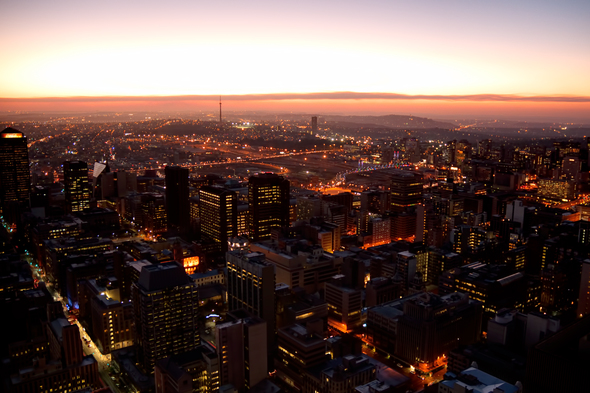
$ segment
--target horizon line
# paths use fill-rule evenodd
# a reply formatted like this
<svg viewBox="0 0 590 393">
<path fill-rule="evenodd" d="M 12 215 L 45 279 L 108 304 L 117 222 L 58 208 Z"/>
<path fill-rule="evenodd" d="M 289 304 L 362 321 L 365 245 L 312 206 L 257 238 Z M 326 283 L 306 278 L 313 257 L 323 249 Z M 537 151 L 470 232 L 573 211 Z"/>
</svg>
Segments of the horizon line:
<svg viewBox="0 0 590 393">
<path fill-rule="evenodd" d="M 230 101 L 309 100 L 414 100 L 441 101 L 508 102 L 544 102 L 581 103 L 590 102 L 590 96 L 562 95 L 530 95 L 504 94 L 476 94 L 454 95 L 413 95 L 396 93 L 339 91 L 334 92 L 290 93 L 237 94 L 222 95 L 223 100 Z M 209 95 L 175 95 L 117 96 L 79 96 L 45 97 L 20 97 L 16 98 L 0 97 L 0 103 L 5 102 L 97 102 L 120 101 L 202 101 L 219 100 L 219 94 Z"/>
</svg>

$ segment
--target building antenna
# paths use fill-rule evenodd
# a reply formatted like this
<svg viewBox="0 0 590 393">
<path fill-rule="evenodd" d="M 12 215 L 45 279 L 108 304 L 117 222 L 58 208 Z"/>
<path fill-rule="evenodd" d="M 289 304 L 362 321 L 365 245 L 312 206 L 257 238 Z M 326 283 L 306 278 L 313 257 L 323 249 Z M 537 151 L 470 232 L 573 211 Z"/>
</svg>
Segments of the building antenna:
<svg viewBox="0 0 590 393">
<path fill-rule="evenodd" d="M 222 108 L 221 95 L 219 98 L 219 120 L 220 126 L 221 128 L 222 120 Z"/>
</svg>

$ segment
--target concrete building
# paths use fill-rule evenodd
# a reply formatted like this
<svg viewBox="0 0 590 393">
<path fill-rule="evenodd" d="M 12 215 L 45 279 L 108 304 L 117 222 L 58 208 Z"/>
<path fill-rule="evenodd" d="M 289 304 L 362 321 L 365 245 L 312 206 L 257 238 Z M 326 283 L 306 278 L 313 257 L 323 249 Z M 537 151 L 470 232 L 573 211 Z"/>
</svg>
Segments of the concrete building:
<svg viewBox="0 0 590 393">
<path fill-rule="evenodd" d="M 200 344 L 200 339 L 198 317 L 198 307 L 199 303 L 197 287 L 187 275 L 182 265 L 175 261 L 154 265 L 148 265 L 143 267 L 138 281 L 132 285 L 132 295 L 134 311 L 136 338 L 136 343 L 138 348 L 139 362 L 144 373 L 152 374 L 157 360 L 192 350 Z"/>
<path fill-rule="evenodd" d="M 156 393 L 207 393 L 216 392 L 219 388 L 219 362 L 217 354 L 213 348 L 208 344 L 204 344 L 197 347 L 193 350 L 159 360 L 156 362 L 154 376 Z"/>
<path fill-rule="evenodd" d="M 478 340 L 481 327 L 481 319 L 482 307 L 480 302 L 470 300 L 468 295 L 461 293 L 454 293 L 442 297 L 429 293 L 422 293 L 403 304 L 403 314 L 398 321 L 395 355 L 411 364 L 417 364 L 419 369 L 434 369 L 442 364 L 443 356 L 458 345 L 470 344 Z"/>
<path fill-rule="evenodd" d="M 248 196 L 250 218 L 249 223 L 249 237 L 254 241 L 269 239 L 272 227 L 286 227 L 289 223 L 289 206 L 290 202 L 289 193 L 289 181 L 283 177 L 272 173 L 264 173 L 249 177 Z"/>
<path fill-rule="evenodd" d="M 565 393 L 581 391 L 585 391 L 588 385 L 587 375 L 590 364 L 589 350 L 590 346 L 590 316 L 585 316 L 532 347 L 527 358 L 526 373 L 524 385 L 527 392 L 552 393 Z"/>
<path fill-rule="evenodd" d="M 320 392 L 327 393 L 354 392 L 355 387 L 366 384 L 375 379 L 376 369 L 367 356 L 363 355 L 357 356 L 353 355 L 350 355 L 335 359 L 325 365 L 316 367 L 306 372 L 305 383 L 302 390 L 303 393 L 309 393 Z"/>
<path fill-rule="evenodd" d="M 189 196 L 189 169 L 177 166 L 166 166 L 165 171 L 165 183 L 167 222 L 168 230 L 173 233 L 184 233 L 189 230 L 190 219 Z"/>
<path fill-rule="evenodd" d="M 267 324 L 267 346 L 269 350 L 273 347 L 276 322 L 274 293 L 275 289 L 275 266 L 266 261 L 264 254 L 258 252 L 246 253 L 239 251 L 231 251 L 226 253 L 227 267 L 227 285 L 228 311 L 243 309 L 255 316 L 262 318 Z"/>
<path fill-rule="evenodd" d="M 303 376 L 306 370 L 324 363 L 330 358 L 326 353 L 326 342 L 321 335 L 310 332 L 303 325 L 296 324 L 279 329 L 277 338 L 278 346 L 278 355 L 275 361 L 275 365 L 280 378 L 292 387 L 299 389 L 303 388 L 304 380 Z"/>
<path fill-rule="evenodd" d="M 240 392 L 245 392 L 266 378 L 268 373 L 267 323 L 262 318 L 254 316 L 244 310 L 236 310 L 227 314 L 229 321 L 215 326 L 215 339 L 219 361 L 220 379 L 220 386 L 231 384 Z"/>
<path fill-rule="evenodd" d="M 0 135 L 0 212 L 9 223 L 15 223 L 18 218 L 16 214 L 18 210 L 14 212 L 10 211 L 13 206 L 21 205 L 28 208 L 30 195 L 30 187 L 31 181 L 27 140 L 23 133 L 9 127 L 3 130 Z"/>
<path fill-rule="evenodd" d="M 422 174 L 418 172 L 402 171 L 400 170 L 393 173 L 391 177 L 390 190 L 390 209 L 394 212 L 401 212 L 412 206 L 416 206 L 422 202 L 423 186 L 423 179 Z"/>
<path fill-rule="evenodd" d="M 78 326 L 70 324 L 61 312 L 61 304 L 56 302 L 48 307 L 48 317 L 45 326 L 47 330 L 48 353 L 43 356 L 36 357 L 32 364 L 19 368 L 17 373 L 10 376 L 8 389 L 10 392 L 25 393 L 64 392 L 76 392 L 85 389 L 95 390 L 100 386 L 97 361 L 91 356 L 84 356 L 80 334 Z M 51 309 L 58 311 L 56 317 Z"/>
<path fill-rule="evenodd" d="M 467 392 L 478 393 L 522 393 L 522 384 L 517 385 L 513 385 L 473 367 L 463 370 L 458 376 L 447 372 L 444 380 L 439 384 L 438 393 L 463 393 Z"/>
<path fill-rule="evenodd" d="M 200 229 L 201 234 L 208 237 L 219 244 L 220 251 L 224 252 L 228 250 L 228 239 L 237 236 L 238 232 L 237 227 L 237 197 L 236 192 L 219 187 L 206 186 L 199 188 L 199 207 Z"/>
<path fill-rule="evenodd" d="M 361 325 L 362 296 L 362 291 L 357 289 L 346 288 L 342 283 L 343 275 L 336 275 L 331 282 L 326 283 L 325 290 L 325 299 L 328 304 L 328 324 L 340 331 L 345 333 L 354 329 Z"/>
<path fill-rule="evenodd" d="M 287 284 L 291 288 L 301 287 L 310 294 L 318 291 L 324 289 L 326 283 L 335 275 L 340 273 L 343 259 L 336 254 L 327 253 L 321 246 L 309 246 L 304 242 L 294 240 L 292 241 L 286 241 L 283 247 L 267 243 L 252 243 L 249 248 L 254 252 L 258 252 L 264 254 L 267 262 L 271 263 L 275 266 L 276 274 L 276 281 Z"/>
</svg>

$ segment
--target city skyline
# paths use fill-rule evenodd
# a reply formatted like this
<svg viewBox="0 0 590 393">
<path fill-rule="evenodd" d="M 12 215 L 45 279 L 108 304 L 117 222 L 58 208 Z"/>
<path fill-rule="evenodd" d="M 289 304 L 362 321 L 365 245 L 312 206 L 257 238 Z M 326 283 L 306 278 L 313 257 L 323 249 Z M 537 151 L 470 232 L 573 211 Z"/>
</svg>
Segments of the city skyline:
<svg viewBox="0 0 590 393">
<path fill-rule="evenodd" d="M 523 118 L 581 122 L 590 121 L 590 82 L 586 70 L 590 68 L 590 47 L 584 40 L 590 33 L 586 20 L 590 13 L 590 5 L 583 1 L 506 3 L 438 2 L 302 2 L 295 6 L 285 2 L 226 3 L 222 5 L 175 1 L 165 5 L 154 2 L 105 2 L 91 5 L 66 2 L 9 2 L 3 5 L 4 14 L 10 22 L 0 47 L 7 57 L 0 67 L 0 111 L 179 109 L 215 110 L 220 93 L 228 110 L 249 110 L 366 113 L 406 113 L 435 117 L 462 116 Z"/>
</svg>

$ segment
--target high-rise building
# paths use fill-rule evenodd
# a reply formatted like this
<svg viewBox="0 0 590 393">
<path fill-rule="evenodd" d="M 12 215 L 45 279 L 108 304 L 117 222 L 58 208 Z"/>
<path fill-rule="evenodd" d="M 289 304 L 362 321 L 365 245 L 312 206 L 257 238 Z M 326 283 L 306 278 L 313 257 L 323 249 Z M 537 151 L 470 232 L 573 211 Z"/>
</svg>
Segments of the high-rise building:
<svg viewBox="0 0 590 393">
<path fill-rule="evenodd" d="M 289 225 L 289 206 L 290 200 L 289 196 L 290 190 L 289 185 L 289 181 L 283 177 L 273 173 L 262 173 L 249 178 L 248 195 L 251 216 L 250 225 L 249 236 L 251 240 L 256 241 L 268 239 L 271 237 L 271 229 L 274 227 L 283 227 Z"/>
<path fill-rule="evenodd" d="M 201 226 L 201 234 L 210 238 L 221 245 L 221 251 L 227 251 L 228 247 L 228 239 L 237 236 L 237 197 L 236 192 L 222 188 L 211 186 L 203 186 L 199 191 L 199 215 Z"/>
<path fill-rule="evenodd" d="M 138 282 L 133 284 L 132 289 L 136 335 L 136 343 L 138 347 L 140 367 L 147 373 L 153 373 L 155 362 L 160 359 L 192 350 L 200 344 L 200 338 L 198 322 L 198 294 L 197 287 L 185 272 L 183 267 L 177 260 L 156 265 L 149 265 L 142 268 Z"/>
<path fill-rule="evenodd" d="M 0 213 L 4 212 L 6 206 L 13 202 L 24 205 L 28 207 L 30 187 L 30 177 L 27 139 L 22 133 L 12 128 L 7 128 L 0 133 Z"/>
<path fill-rule="evenodd" d="M 91 195 L 88 178 L 88 170 L 87 163 L 82 161 L 67 161 L 63 163 L 66 208 L 68 212 L 79 212 L 84 210 L 90 208 L 90 199 Z"/>
<path fill-rule="evenodd" d="M 267 323 L 261 318 L 253 316 L 244 310 L 237 310 L 227 314 L 229 320 L 222 324 L 218 324 L 215 329 L 218 357 L 220 361 L 219 367 L 220 371 L 220 385 L 232 384 L 239 391 L 248 391 L 268 376 L 267 351 Z"/>
<path fill-rule="evenodd" d="M 278 330 L 278 354 L 275 363 L 276 368 L 281 378 L 291 385 L 294 385 L 301 388 L 304 382 L 305 371 L 311 368 L 326 363 L 330 356 L 326 352 L 326 342 L 321 335 L 310 331 L 300 324 L 296 324 L 282 328 Z"/>
<path fill-rule="evenodd" d="M 316 133 L 318 129 L 317 122 L 318 119 L 317 116 L 313 116 L 311 119 L 311 133 L 314 134 Z"/>
<path fill-rule="evenodd" d="M 480 302 L 470 300 L 467 294 L 457 292 L 444 296 L 440 296 L 430 293 L 421 293 L 407 301 L 403 305 L 403 314 L 397 322 L 397 333 L 395 355 L 409 363 L 417 362 L 424 366 L 428 363 L 430 367 L 440 366 L 441 359 L 452 349 L 460 345 L 467 345 L 478 341 L 481 324 L 482 307 Z"/>
<path fill-rule="evenodd" d="M 257 252 L 246 254 L 240 251 L 231 251 L 226 253 L 227 267 L 227 284 L 228 310 L 232 311 L 240 309 L 244 309 L 254 315 L 264 319 L 267 323 L 267 328 L 268 348 L 271 349 L 274 340 L 275 324 L 275 299 L 274 295 L 275 287 L 275 266 L 267 261 L 263 253 Z"/>
<path fill-rule="evenodd" d="M 167 166 L 165 169 L 166 195 L 166 205 L 168 225 L 168 230 L 175 233 L 184 233 L 188 231 L 190 222 L 189 197 L 189 169 L 176 166 Z"/>
<path fill-rule="evenodd" d="M 408 207 L 415 206 L 422 202 L 423 187 L 422 174 L 417 172 L 403 171 L 397 171 L 391 176 L 390 193 L 390 209 L 394 212 L 400 212 L 405 211 Z"/>
<path fill-rule="evenodd" d="M 325 299 L 328 304 L 329 313 L 328 318 L 328 324 L 341 332 L 346 333 L 360 326 L 361 325 L 362 295 L 361 290 L 345 287 L 342 282 L 345 275 L 335 275 L 333 281 L 325 284 Z"/>
</svg>

